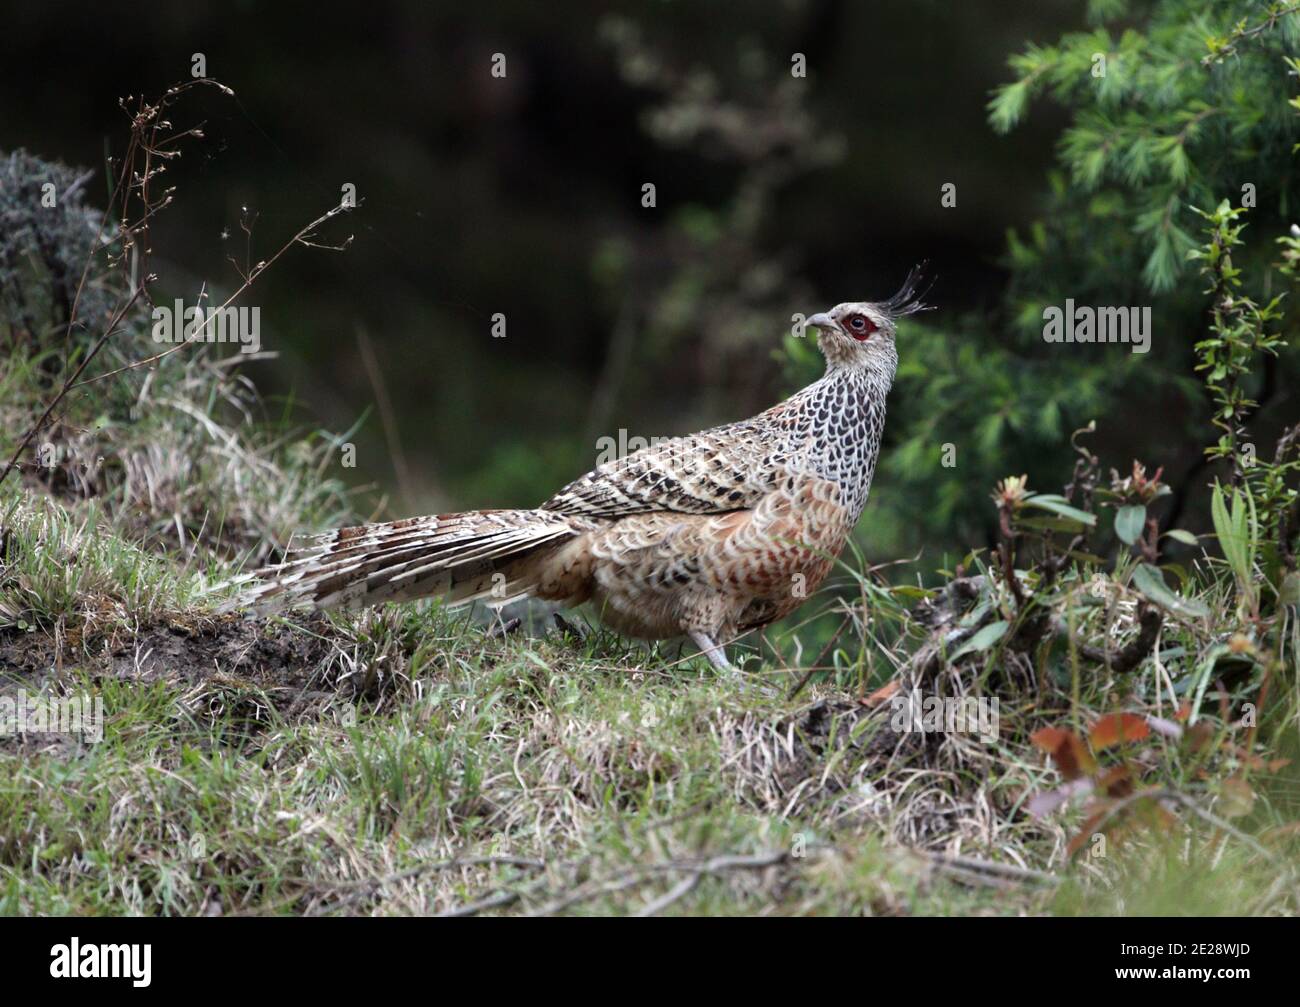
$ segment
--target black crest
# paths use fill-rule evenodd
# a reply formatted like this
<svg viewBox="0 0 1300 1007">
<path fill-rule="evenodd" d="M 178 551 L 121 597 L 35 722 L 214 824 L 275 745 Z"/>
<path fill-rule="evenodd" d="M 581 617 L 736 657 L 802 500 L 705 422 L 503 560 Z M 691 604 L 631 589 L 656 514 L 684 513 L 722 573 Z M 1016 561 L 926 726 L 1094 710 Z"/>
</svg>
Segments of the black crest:
<svg viewBox="0 0 1300 1007">
<path fill-rule="evenodd" d="M 876 305 L 892 318 L 898 318 L 933 309 L 934 305 L 924 303 L 922 299 L 933 288 L 934 277 L 922 293 L 918 291 L 925 277 L 924 273 L 929 260 L 926 260 L 913 267 L 900 290 L 887 300 Z"/>
</svg>

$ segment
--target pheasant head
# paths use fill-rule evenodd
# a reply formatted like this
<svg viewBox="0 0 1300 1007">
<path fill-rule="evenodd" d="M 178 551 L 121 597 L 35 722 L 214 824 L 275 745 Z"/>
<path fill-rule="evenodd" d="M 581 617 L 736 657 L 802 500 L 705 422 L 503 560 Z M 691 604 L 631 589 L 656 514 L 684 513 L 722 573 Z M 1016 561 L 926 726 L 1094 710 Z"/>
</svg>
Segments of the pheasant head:
<svg viewBox="0 0 1300 1007">
<path fill-rule="evenodd" d="M 844 368 L 863 369 L 892 376 L 897 363 L 897 356 L 894 344 L 896 322 L 899 318 L 929 309 L 918 292 L 925 263 L 912 268 L 901 290 L 887 300 L 878 302 L 846 302 L 808 318 L 806 324 L 819 330 L 819 346 L 828 363 L 828 369 Z"/>
</svg>

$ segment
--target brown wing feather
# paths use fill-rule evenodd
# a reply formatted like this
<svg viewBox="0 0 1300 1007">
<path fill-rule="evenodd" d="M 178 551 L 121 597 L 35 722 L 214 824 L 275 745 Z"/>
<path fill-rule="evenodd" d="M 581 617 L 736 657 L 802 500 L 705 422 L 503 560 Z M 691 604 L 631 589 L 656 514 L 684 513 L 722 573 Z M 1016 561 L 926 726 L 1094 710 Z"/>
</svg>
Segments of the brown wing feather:
<svg viewBox="0 0 1300 1007">
<path fill-rule="evenodd" d="M 787 459 L 781 455 L 780 427 L 776 424 L 781 406 L 761 416 L 688 436 L 659 441 L 624 457 L 604 463 L 560 490 L 541 508 L 554 513 L 592 517 L 616 517 L 656 511 L 667 511 L 692 514 L 711 514 L 752 508 L 780 483 Z"/>
</svg>

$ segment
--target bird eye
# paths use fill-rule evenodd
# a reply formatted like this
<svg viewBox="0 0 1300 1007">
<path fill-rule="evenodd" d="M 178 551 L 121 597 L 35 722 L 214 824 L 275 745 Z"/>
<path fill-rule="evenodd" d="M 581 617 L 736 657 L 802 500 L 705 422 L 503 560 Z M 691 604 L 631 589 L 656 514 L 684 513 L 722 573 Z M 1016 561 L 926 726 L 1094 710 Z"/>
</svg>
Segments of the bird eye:
<svg viewBox="0 0 1300 1007">
<path fill-rule="evenodd" d="M 868 338 L 870 334 L 876 331 L 877 327 L 872 321 L 865 316 L 860 314 L 854 314 L 847 319 L 848 326 L 852 335 L 859 340 L 864 340 Z"/>
</svg>

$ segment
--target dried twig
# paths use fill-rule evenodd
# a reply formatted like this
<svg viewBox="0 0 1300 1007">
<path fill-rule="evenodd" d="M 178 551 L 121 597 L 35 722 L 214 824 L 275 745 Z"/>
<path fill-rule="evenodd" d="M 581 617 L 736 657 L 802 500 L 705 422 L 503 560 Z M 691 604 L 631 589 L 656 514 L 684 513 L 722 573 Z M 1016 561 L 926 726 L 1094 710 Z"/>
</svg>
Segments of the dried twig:
<svg viewBox="0 0 1300 1007">
<path fill-rule="evenodd" d="M 191 337 L 158 354 L 83 380 L 82 375 L 139 301 L 153 302 L 148 289 L 155 277 L 147 271 L 150 254 L 149 228 L 152 218 L 173 201 L 171 188 L 156 197 L 151 195 L 150 184 L 165 168 L 165 163 L 181 154 L 176 145 L 183 139 L 203 137 L 202 130 L 195 128 L 160 136 L 161 131 L 172 127 L 163 117 L 163 111 L 188 89 L 208 83 L 231 95 L 232 90 L 209 78 L 200 78 L 172 87 L 156 102 L 141 100 L 132 116 L 130 138 L 109 204 L 117 209 L 117 235 L 105 240 L 102 232 L 88 254 L 70 309 L 65 336 L 66 343 L 79 319 L 78 308 L 94 256 L 121 241 L 121 250 L 113 259 L 130 279 L 127 296 L 110 317 L 107 326 L 57 392 L 34 425 L 25 434 L 0 474 L 1 483 L 17 465 L 23 454 L 71 391 L 133 369 L 146 366 L 202 338 L 218 314 L 211 312 Z M 342 204 L 324 213 L 298 232 L 269 259 L 256 264 L 244 277 L 244 283 L 221 306 L 221 311 L 232 304 L 257 278 L 295 243 L 329 248 L 311 240 L 320 226 L 351 207 Z M 137 220 L 130 219 L 135 200 L 142 208 Z M 342 245 L 331 247 L 340 251 L 351 243 L 351 236 Z"/>
<path fill-rule="evenodd" d="M 1117 673 L 1125 673 L 1137 667 L 1153 650 L 1162 625 L 1162 616 L 1157 608 L 1144 602 L 1139 602 L 1138 609 L 1139 634 L 1116 653 L 1084 643 L 1077 644 L 1080 653 L 1089 660 L 1101 663 Z M 1062 638 L 1068 638 L 1070 632 L 1064 622 L 1058 619 L 1054 625 L 1055 634 Z"/>
<path fill-rule="evenodd" d="M 849 619 L 847 614 L 811 666 L 791 690 L 787 697 L 787 701 L 793 701 L 808 683 L 813 675 L 822 668 L 825 660 L 849 624 Z"/>
<path fill-rule="evenodd" d="M 1050 874 L 1014 865 L 965 856 L 926 851 L 913 851 L 940 869 L 968 878 L 986 879 L 991 877 L 1003 881 L 1023 882 L 1051 886 L 1059 884 L 1060 878 Z"/>
<path fill-rule="evenodd" d="M 217 308 L 207 313 L 204 323 L 195 330 L 194 335 L 154 355 L 75 383 L 73 389 L 107 379 L 127 371 L 150 365 L 171 354 L 201 340 L 200 335 L 217 316 L 218 312 L 232 305 L 256 280 L 267 269 L 295 244 L 338 251 L 346 249 L 352 240 L 352 235 L 339 246 L 328 246 L 308 241 L 318 227 L 342 213 L 349 212 L 351 207 L 340 205 L 329 210 L 301 229 L 287 241 L 269 258 L 258 263 L 250 272 L 241 286 Z"/>
</svg>

